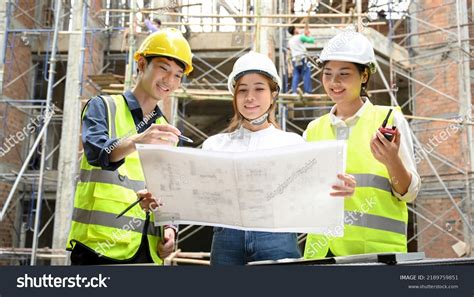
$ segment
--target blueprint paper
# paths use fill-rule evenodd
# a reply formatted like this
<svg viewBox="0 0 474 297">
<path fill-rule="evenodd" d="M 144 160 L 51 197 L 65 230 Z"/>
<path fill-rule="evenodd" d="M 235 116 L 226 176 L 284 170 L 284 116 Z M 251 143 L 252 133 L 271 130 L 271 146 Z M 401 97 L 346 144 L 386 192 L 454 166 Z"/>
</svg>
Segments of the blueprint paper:
<svg viewBox="0 0 474 297">
<path fill-rule="evenodd" d="M 137 145 L 148 190 L 161 199 L 164 206 L 155 212 L 155 225 L 174 224 L 191 224 L 227 227 L 244 230 L 279 232 L 324 233 L 331 232 L 332 236 L 343 236 L 344 197 L 330 197 L 331 186 L 340 183 L 336 175 L 345 171 L 346 145 L 341 141 L 325 141 L 250 152 L 236 153 L 207 151 L 198 149 L 155 145 Z"/>
</svg>

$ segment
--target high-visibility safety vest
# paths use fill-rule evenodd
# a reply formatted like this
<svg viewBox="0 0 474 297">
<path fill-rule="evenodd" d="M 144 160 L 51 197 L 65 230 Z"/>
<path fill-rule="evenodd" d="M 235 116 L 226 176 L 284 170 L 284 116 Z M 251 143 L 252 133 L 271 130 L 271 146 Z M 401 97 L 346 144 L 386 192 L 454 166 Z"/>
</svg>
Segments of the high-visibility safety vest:
<svg viewBox="0 0 474 297">
<path fill-rule="evenodd" d="M 80 167 L 80 179 L 76 188 L 72 220 L 67 249 L 72 250 L 74 245 L 79 242 L 94 250 L 102 256 L 116 260 L 129 260 L 135 255 L 139 248 L 146 219 L 146 214 L 138 204 L 117 220 L 117 215 L 137 199 L 136 192 L 145 188 L 144 175 L 137 151 L 125 157 L 125 162 L 116 171 L 107 171 L 89 164 L 85 155 L 83 154 Z M 102 96 L 107 109 L 108 127 L 110 137 L 121 139 L 138 133 L 131 113 L 122 95 Z M 150 254 L 154 262 L 161 264 L 162 262 L 157 253 L 157 248 L 160 237 L 159 227 L 154 227 L 153 218 L 148 225 L 147 235 Z M 166 123 L 165 117 L 159 117 L 155 123 L 160 124 Z"/>
<path fill-rule="evenodd" d="M 347 128 L 341 129 L 335 133 L 330 121 L 329 113 L 311 122 L 306 130 L 307 136 L 307 141 L 316 141 L 342 139 L 347 139 L 347 163 L 346 172 L 355 176 L 357 183 L 354 195 L 344 200 L 344 237 L 335 237 L 331 232 L 323 235 L 308 234 L 306 242 L 304 257 L 313 259 L 326 257 L 329 248 L 335 256 L 341 256 L 368 253 L 393 252 L 407 252 L 407 239 L 406 234 L 408 215 L 406 203 L 393 195 L 390 179 L 387 168 L 373 157 L 370 147 L 371 139 L 382 123 L 388 112 L 390 107 L 380 106 L 374 106 L 369 102 L 349 136 Z M 388 126 L 392 127 L 393 115 L 388 122 Z M 396 108 L 393 112 L 400 112 Z"/>
</svg>

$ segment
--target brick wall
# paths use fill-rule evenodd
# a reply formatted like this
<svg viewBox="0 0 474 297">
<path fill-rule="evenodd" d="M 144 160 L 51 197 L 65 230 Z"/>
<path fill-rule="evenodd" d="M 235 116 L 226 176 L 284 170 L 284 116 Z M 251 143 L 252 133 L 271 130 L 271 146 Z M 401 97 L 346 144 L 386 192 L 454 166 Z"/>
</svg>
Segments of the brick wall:
<svg viewBox="0 0 474 297">
<path fill-rule="evenodd" d="M 15 235 L 14 229 L 15 211 L 14 209 L 8 213 L 6 218 L 1 222 L 0 227 L 0 247 L 12 247 L 12 240 Z M 11 187 L 11 185 L 2 182 L 0 185 L 0 204 L 3 208 L 3 206 L 7 197 Z"/>
<path fill-rule="evenodd" d="M 86 82 L 88 75 L 98 74 L 102 67 L 104 58 L 104 45 L 98 35 L 94 34 L 89 34 L 87 37 L 87 49 L 85 53 L 84 72 L 84 86 L 83 95 L 89 97 L 98 94 L 97 90 Z"/>
<path fill-rule="evenodd" d="M 464 170 L 468 170 L 469 159 L 467 153 L 466 136 L 463 130 L 458 127 L 442 122 L 427 121 L 412 125 L 421 144 L 429 151 L 440 155 L 455 166 Z M 413 73 L 414 78 L 458 100 L 459 94 L 459 83 L 457 57 L 454 48 L 452 50 L 444 54 L 440 54 L 413 61 L 415 67 Z M 416 83 L 414 91 L 419 93 L 415 100 L 415 115 L 422 116 L 455 119 L 459 113 L 459 103 L 454 100 L 445 97 Z M 439 0 L 430 1 L 422 0 L 416 10 L 425 9 L 414 16 L 437 27 L 447 28 L 456 25 L 456 7 L 454 2 Z M 457 257 L 451 246 L 457 242 L 453 237 L 432 226 L 418 235 L 418 249 L 423 250 L 430 257 Z M 438 192 L 429 196 L 425 193 L 417 198 L 416 210 L 433 221 L 441 214 L 453 207 L 453 203 L 449 200 L 448 196 L 441 188 L 439 183 L 424 183 L 423 189 L 439 188 Z M 453 45 L 454 36 L 442 31 L 415 36 L 412 40 L 413 49 L 417 55 L 426 55 L 446 49 Z M 442 229 L 463 241 L 463 224 L 458 213 L 453 209 L 435 223 Z M 446 181 L 464 178 L 457 170 L 433 158 L 430 158 L 437 171 Z M 425 181 L 433 178 L 433 173 L 425 159 L 418 153 L 418 171 Z M 429 223 L 418 215 L 417 222 L 417 229 L 420 233 Z M 418 22 L 418 32 L 432 31 L 434 28 Z M 456 27 L 447 30 L 456 34 Z"/>
<path fill-rule="evenodd" d="M 428 209 L 431 213 L 426 216 L 433 221 L 439 216 L 447 212 L 443 217 L 439 219 L 436 223 L 440 228 L 431 225 L 425 220 L 418 218 L 418 232 L 423 231 L 419 234 L 418 243 L 418 248 L 420 251 L 424 251 L 427 257 L 442 258 L 440 257 L 452 258 L 456 258 L 457 256 L 452 247 L 459 240 L 455 239 L 463 240 L 463 224 L 458 212 L 454 208 L 451 209 L 453 205 L 448 199 L 442 198 L 420 199 L 417 203 L 420 208 Z M 455 198 L 456 203 L 461 199 Z"/>
<path fill-rule="evenodd" d="M 13 6 L 14 11 L 13 15 L 16 19 L 22 23 L 25 28 L 34 28 L 35 24 L 35 8 L 31 0 L 17 0 L 15 6 Z"/>
</svg>

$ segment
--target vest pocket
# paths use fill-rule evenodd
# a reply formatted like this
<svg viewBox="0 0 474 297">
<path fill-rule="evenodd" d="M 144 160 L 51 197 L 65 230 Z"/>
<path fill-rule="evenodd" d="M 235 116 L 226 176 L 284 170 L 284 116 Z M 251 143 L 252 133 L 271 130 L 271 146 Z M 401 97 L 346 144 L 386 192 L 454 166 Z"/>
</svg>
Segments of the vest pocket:
<svg viewBox="0 0 474 297">
<path fill-rule="evenodd" d="M 96 186 L 93 194 L 94 198 L 93 206 L 90 212 L 89 222 L 87 231 L 89 240 L 97 241 L 98 249 L 103 250 L 110 249 L 119 244 L 130 244 L 134 232 L 139 237 L 143 227 L 143 221 L 140 217 L 145 214 L 138 205 L 130 210 L 120 218 L 115 217 L 135 200 L 125 198 L 134 192 L 129 190 L 119 191 L 120 187 L 104 185 Z M 98 251 L 97 252 L 104 254 L 104 252 Z"/>
<path fill-rule="evenodd" d="M 114 201 L 121 203 L 129 204 L 135 202 L 137 198 L 136 193 L 132 190 L 121 186 L 110 184 L 97 184 L 94 190 L 93 197 L 97 198 Z"/>
</svg>

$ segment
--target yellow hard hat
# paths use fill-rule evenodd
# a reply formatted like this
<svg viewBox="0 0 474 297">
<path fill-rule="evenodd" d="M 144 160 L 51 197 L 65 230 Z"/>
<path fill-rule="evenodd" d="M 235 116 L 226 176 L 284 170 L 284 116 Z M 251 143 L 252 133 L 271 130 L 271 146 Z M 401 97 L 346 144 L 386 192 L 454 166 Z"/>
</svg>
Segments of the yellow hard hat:
<svg viewBox="0 0 474 297">
<path fill-rule="evenodd" d="M 182 62 L 185 66 L 184 74 L 188 75 L 193 70 L 192 61 L 192 53 L 189 44 L 180 31 L 174 28 L 166 28 L 151 34 L 146 38 L 135 53 L 134 56 L 135 61 L 138 61 L 139 56 L 147 57 L 148 56 L 163 56 L 176 59 Z"/>
</svg>

